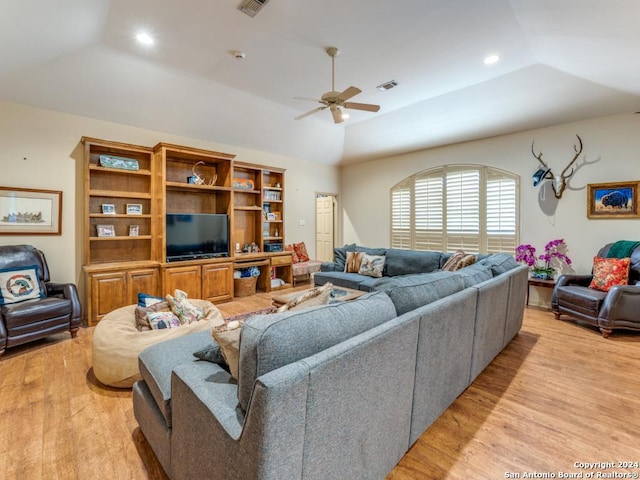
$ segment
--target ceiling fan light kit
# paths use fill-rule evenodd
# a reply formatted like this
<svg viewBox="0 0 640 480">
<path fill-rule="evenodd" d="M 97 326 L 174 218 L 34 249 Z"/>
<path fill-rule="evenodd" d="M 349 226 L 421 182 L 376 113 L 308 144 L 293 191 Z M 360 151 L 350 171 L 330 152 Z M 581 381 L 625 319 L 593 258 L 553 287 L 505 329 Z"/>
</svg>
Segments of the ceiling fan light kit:
<svg viewBox="0 0 640 480">
<path fill-rule="evenodd" d="M 343 115 L 343 109 L 353 109 L 374 112 L 378 112 L 380 108 L 379 105 L 350 102 L 346 101 L 362 92 L 359 88 L 352 86 L 349 87 L 342 92 L 335 91 L 335 58 L 339 55 L 339 50 L 335 47 L 329 47 L 325 50 L 332 59 L 332 87 L 331 91 L 325 93 L 319 100 L 311 99 L 323 105 L 314 109 L 295 117 L 296 121 L 325 109 L 329 107 L 333 117 L 334 123 L 341 123 L 349 116 L 345 111 Z M 294 97 L 301 99 L 307 99 L 302 97 Z"/>
</svg>

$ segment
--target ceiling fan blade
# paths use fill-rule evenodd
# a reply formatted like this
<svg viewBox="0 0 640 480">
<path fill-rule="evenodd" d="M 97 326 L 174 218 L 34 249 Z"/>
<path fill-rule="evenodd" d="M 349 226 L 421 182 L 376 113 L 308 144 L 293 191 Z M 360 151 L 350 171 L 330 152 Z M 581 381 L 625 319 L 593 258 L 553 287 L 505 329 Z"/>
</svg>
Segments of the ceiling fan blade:
<svg viewBox="0 0 640 480">
<path fill-rule="evenodd" d="M 341 93 L 340 93 L 336 99 L 336 100 L 340 101 L 344 101 L 349 99 L 358 94 L 362 92 L 359 88 L 352 86 L 350 86 L 345 90 Z"/>
<path fill-rule="evenodd" d="M 381 109 L 379 105 L 369 104 L 350 102 L 346 102 L 343 104 L 344 108 L 361 110 L 373 112 L 377 112 Z"/>
<path fill-rule="evenodd" d="M 327 106 L 322 106 L 311 110 L 296 117 L 295 116 L 295 120 L 299 120 L 316 113 L 327 108 Z"/>
<path fill-rule="evenodd" d="M 334 123 L 339 124 L 337 123 L 342 123 L 344 120 L 342 113 L 335 105 L 331 105 L 331 110 L 333 117 Z"/>
</svg>

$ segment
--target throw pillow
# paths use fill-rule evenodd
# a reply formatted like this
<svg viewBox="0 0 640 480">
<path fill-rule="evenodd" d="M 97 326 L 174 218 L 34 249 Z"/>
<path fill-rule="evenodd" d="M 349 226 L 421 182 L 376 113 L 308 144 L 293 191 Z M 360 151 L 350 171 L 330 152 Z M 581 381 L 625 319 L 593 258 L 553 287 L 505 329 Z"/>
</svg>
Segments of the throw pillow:
<svg viewBox="0 0 640 480">
<path fill-rule="evenodd" d="M 359 272 L 363 256 L 365 255 L 364 252 L 358 252 L 350 251 L 346 253 L 345 267 L 344 272 L 349 273 L 357 273 Z"/>
<path fill-rule="evenodd" d="M 30 299 L 43 298 L 46 296 L 46 291 L 41 286 L 39 278 L 39 268 L 36 264 L 15 269 L 4 269 L 0 270 L 0 305 L 15 303 Z"/>
<path fill-rule="evenodd" d="M 335 266 L 334 271 L 344 271 L 346 256 L 346 251 L 355 251 L 356 245 L 355 243 L 353 244 L 346 244 L 342 247 L 334 248 L 334 262 Z"/>
<path fill-rule="evenodd" d="M 183 291 L 176 289 L 173 296 L 167 294 L 166 298 L 170 306 L 173 313 L 179 317 L 181 324 L 188 324 L 203 319 L 205 315 L 203 310 L 189 302 L 187 298 L 187 294 Z"/>
<path fill-rule="evenodd" d="M 286 303 L 277 309 L 277 313 L 292 310 L 299 310 L 303 308 L 307 308 L 313 306 L 324 305 L 328 304 L 331 298 L 331 293 L 334 286 L 330 283 L 325 283 L 324 285 L 310 289 Z"/>
<path fill-rule="evenodd" d="M 167 329 L 176 328 L 182 325 L 181 324 L 179 318 L 173 314 L 174 313 L 170 311 L 166 312 L 158 312 L 146 314 L 152 329 L 156 330 L 161 329 Z"/>
<path fill-rule="evenodd" d="M 452 254 L 443 266 L 441 270 L 446 271 L 456 271 L 456 266 L 461 259 L 465 256 L 465 252 L 462 250 L 458 250 L 453 254 Z"/>
<path fill-rule="evenodd" d="M 370 276 L 376 278 L 381 278 L 384 267 L 385 261 L 385 256 L 369 255 L 365 253 L 362 258 L 361 265 L 358 273 L 363 275 Z"/>
<path fill-rule="evenodd" d="M 158 302 L 162 302 L 166 299 L 159 297 L 144 293 L 138 293 L 138 306 L 143 307 L 148 307 Z"/>
<path fill-rule="evenodd" d="M 607 292 L 615 285 L 628 285 L 630 258 L 612 258 L 594 257 L 593 273 L 593 277 L 589 287 L 595 289 Z"/>
<path fill-rule="evenodd" d="M 300 261 L 294 249 L 292 244 L 289 244 L 285 246 L 285 251 L 290 252 L 291 252 L 292 256 L 292 263 L 299 263 Z"/>
<path fill-rule="evenodd" d="M 475 263 L 477 259 L 475 255 L 467 254 L 469 255 L 464 255 L 456 264 L 453 271 L 457 271 L 461 269 L 469 266 Z"/>
<path fill-rule="evenodd" d="M 148 315 L 150 313 L 167 312 L 171 312 L 171 310 L 168 301 L 162 301 L 155 303 L 148 307 L 136 306 L 135 312 L 136 328 L 140 331 L 151 330 L 152 326 L 149 320 Z"/>
<path fill-rule="evenodd" d="M 293 246 L 295 252 L 299 260 L 299 262 L 305 262 L 309 260 L 310 258 L 308 254 L 306 246 L 304 242 L 299 242 L 301 243 L 294 243 Z"/>
<path fill-rule="evenodd" d="M 220 347 L 222 355 L 229 368 L 230 373 L 233 378 L 238 379 L 238 373 L 239 353 L 240 335 L 244 321 L 233 321 L 213 328 L 211 332 L 214 339 Z"/>
<path fill-rule="evenodd" d="M 223 366 L 227 366 L 226 362 L 222 354 L 222 350 L 218 344 L 214 342 L 213 344 L 201 350 L 194 352 L 193 355 L 197 358 L 201 360 L 207 361 L 218 364 Z"/>
</svg>

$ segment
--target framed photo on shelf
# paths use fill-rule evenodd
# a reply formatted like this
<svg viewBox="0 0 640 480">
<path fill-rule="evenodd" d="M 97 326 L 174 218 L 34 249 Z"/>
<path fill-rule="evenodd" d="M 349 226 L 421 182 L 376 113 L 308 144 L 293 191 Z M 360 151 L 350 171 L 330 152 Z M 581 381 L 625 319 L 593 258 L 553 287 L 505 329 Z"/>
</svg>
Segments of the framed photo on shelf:
<svg viewBox="0 0 640 480">
<path fill-rule="evenodd" d="M 139 235 L 139 225 L 130 225 L 129 228 L 129 236 L 136 237 Z"/>
<path fill-rule="evenodd" d="M 126 214 L 129 215 L 142 215 L 142 204 L 126 204 Z"/>
<path fill-rule="evenodd" d="M 587 217 L 592 219 L 605 218 L 613 219 L 636 218 L 640 216 L 638 210 L 638 191 L 640 182 L 635 181 L 631 182 L 620 182 L 610 183 L 588 184 L 587 209 Z"/>
<path fill-rule="evenodd" d="M 115 237 L 115 229 L 114 225 L 97 225 L 97 233 L 98 237 Z"/>
<path fill-rule="evenodd" d="M 56 191 L 8 187 L 0 187 L 0 235 L 61 235 L 62 225 L 62 191 Z"/>
<path fill-rule="evenodd" d="M 115 215 L 116 211 L 115 206 L 114 204 L 102 204 L 102 213 L 105 214 L 110 214 Z"/>
</svg>

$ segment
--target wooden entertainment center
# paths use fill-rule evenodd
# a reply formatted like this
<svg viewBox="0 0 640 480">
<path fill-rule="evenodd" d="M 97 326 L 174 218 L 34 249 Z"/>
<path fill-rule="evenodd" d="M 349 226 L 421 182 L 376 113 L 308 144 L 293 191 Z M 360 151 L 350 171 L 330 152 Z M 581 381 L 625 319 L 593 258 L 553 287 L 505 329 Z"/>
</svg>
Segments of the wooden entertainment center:
<svg viewBox="0 0 640 480">
<path fill-rule="evenodd" d="M 86 282 L 86 299 L 87 325 L 95 325 L 107 313 L 117 308 L 135 303 L 139 292 L 162 296 L 178 288 L 186 292 L 190 298 L 200 298 L 215 302 L 231 300 L 234 296 L 233 272 L 237 269 L 255 266 L 260 270 L 256 290 L 265 292 L 292 286 L 292 261 L 290 253 L 279 251 L 284 244 L 284 169 L 234 161 L 234 155 L 159 142 L 154 148 L 83 137 L 85 164 L 84 187 L 84 267 Z M 229 222 L 229 256 L 166 262 L 166 213 L 189 214 L 226 214 Z M 284 283 L 272 288 L 272 275 Z"/>
</svg>

